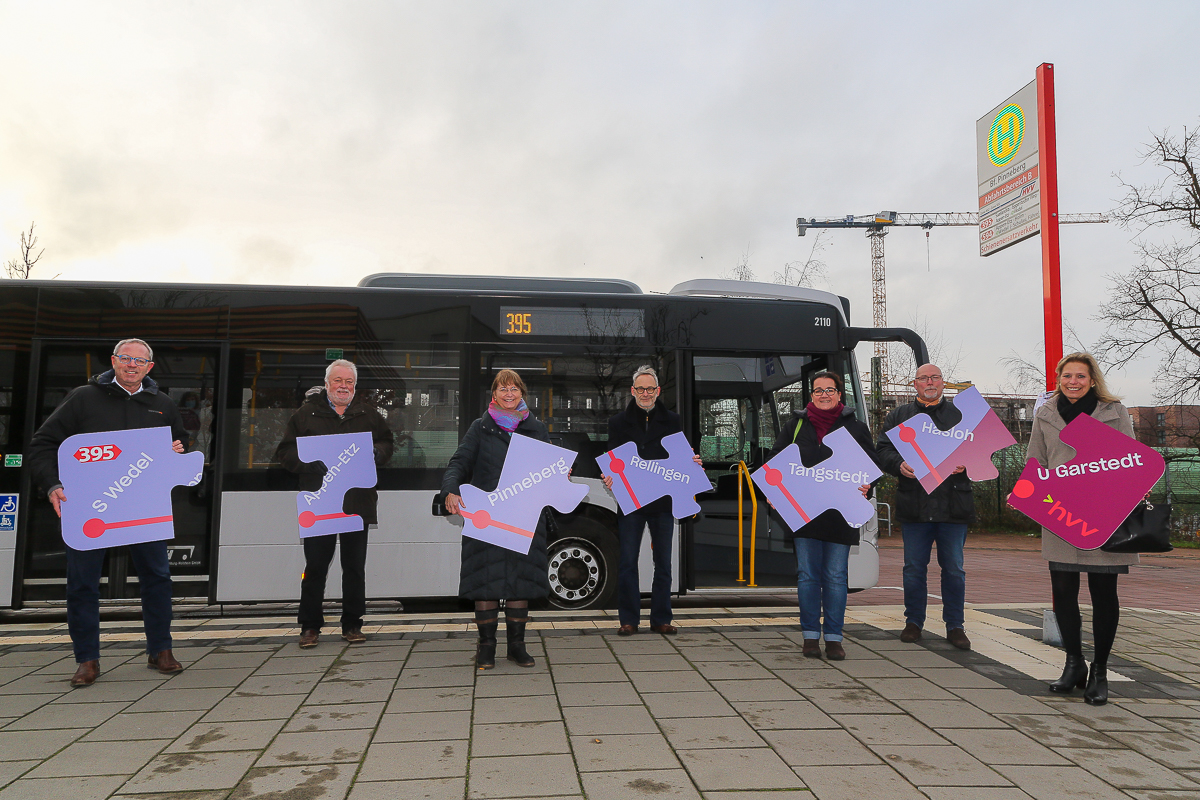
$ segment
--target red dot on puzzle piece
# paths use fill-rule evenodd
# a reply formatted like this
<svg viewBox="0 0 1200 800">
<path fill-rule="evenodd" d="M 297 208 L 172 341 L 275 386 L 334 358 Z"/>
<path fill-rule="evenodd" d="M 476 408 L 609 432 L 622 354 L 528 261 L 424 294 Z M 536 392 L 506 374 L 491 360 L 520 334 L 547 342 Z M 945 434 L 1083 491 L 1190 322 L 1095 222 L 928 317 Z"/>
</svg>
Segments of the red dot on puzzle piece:
<svg viewBox="0 0 1200 800">
<path fill-rule="evenodd" d="M 491 521 L 490 515 L 485 511 L 476 511 L 472 518 L 472 523 L 476 528 L 481 529 L 487 527 Z"/>
<path fill-rule="evenodd" d="M 304 511 L 299 515 L 298 520 L 300 525 L 305 528 L 309 528 L 313 526 L 317 520 L 315 513 L 311 511 Z"/>
<path fill-rule="evenodd" d="M 106 525 L 102 520 L 97 518 L 92 518 L 85 522 L 82 529 L 86 537 L 93 538 L 98 538 L 106 531 Z"/>
<path fill-rule="evenodd" d="M 625 470 L 626 462 L 620 458 L 612 457 L 610 461 L 610 468 L 615 474 L 622 475 Z"/>
<path fill-rule="evenodd" d="M 1027 498 L 1032 495 L 1035 487 L 1033 483 L 1026 479 L 1021 479 L 1016 482 L 1013 489 L 1013 494 L 1020 498 Z"/>
<path fill-rule="evenodd" d="M 765 479 L 768 484 L 772 486 L 779 486 L 782 481 L 782 472 L 768 465 L 764 465 Z"/>
<path fill-rule="evenodd" d="M 900 428 L 899 437 L 904 443 L 914 443 L 916 436 L 916 430 L 909 426 L 901 424 L 899 427 Z"/>
</svg>

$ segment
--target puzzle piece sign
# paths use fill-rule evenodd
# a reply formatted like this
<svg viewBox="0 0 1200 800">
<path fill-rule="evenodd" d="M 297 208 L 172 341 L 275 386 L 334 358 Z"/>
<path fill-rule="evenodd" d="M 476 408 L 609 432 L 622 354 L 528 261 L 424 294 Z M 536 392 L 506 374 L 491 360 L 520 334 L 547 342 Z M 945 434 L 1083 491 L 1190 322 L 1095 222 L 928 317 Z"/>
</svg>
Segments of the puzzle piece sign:
<svg viewBox="0 0 1200 800">
<path fill-rule="evenodd" d="M 296 440 L 298 458 L 303 462 L 322 462 L 328 469 L 323 478 L 321 487 L 314 492 L 300 491 L 297 496 L 297 515 L 300 538 L 364 530 L 362 516 L 344 513 L 343 509 L 345 494 L 351 488 L 373 488 L 377 482 L 372 434 L 368 432 L 314 436 L 300 436 Z"/>
<path fill-rule="evenodd" d="M 204 455 L 198 452 L 179 454 L 172 449 L 172 436 L 169 426 L 80 434 L 67 438 L 58 448 L 59 477 L 67 500 L 60 505 L 63 541 L 75 550 L 91 550 L 170 539 L 174 538 L 171 490 L 176 485 L 197 485 L 202 477 Z"/>
<path fill-rule="evenodd" d="M 962 415 L 960 422 L 948 430 L 942 432 L 927 414 L 919 414 L 888 431 L 887 435 L 905 461 L 911 468 L 927 493 L 931 493 L 959 466 L 965 466 L 968 475 L 972 481 L 991 480 L 999 475 L 991 459 L 993 452 L 1017 443 L 975 386 L 971 386 L 954 397 L 954 406 Z"/>
<path fill-rule="evenodd" d="M 694 462 L 694 453 L 683 432 L 678 432 L 663 438 L 661 443 L 668 453 L 668 458 L 659 460 L 642 459 L 638 454 L 636 443 L 628 442 L 608 452 L 596 459 L 604 475 L 612 479 L 612 490 L 623 513 L 630 514 L 653 501 L 665 496 L 671 496 L 673 516 L 679 519 L 699 513 L 700 507 L 695 500 L 696 493 L 711 491 L 712 487 L 702 467 Z"/>
<path fill-rule="evenodd" d="M 804 467 L 797 444 L 791 444 L 763 465 L 751 477 L 791 529 L 797 531 L 826 510 L 834 509 L 853 527 L 857 528 L 867 523 L 875 513 L 875 507 L 861 495 L 860 487 L 881 478 L 882 472 L 861 446 L 845 428 L 840 428 L 824 436 L 823 443 L 834 451 L 831 456 L 811 467 Z"/>
<path fill-rule="evenodd" d="M 539 518 L 545 506 L 551 506 L 562 513 L 572 512 L 588 493 L 588 486 L 572 483 L 567 477 L 576 455 L 573 451 L 522 435 L 512 435 L 496 490 L 488 492 L 467 484 L 460 487 L 462 502 L 460 512 L 464 518 L 463 535 L 486 542 L 523 554 L 528 554 Z"/>
<path fill-rule="evenodd" d="M 1061 431 L 1060 438 L 1077 452 L 1074 458 L 1053 468 L 1044 468 L 1033 459 L 1029 459 L 1008 500 L 1009 504 L 1077 548 L 1091 551 L 1103 545 L 1164 473 L 1165 461 L 1155 450 L 1085 414 L 1081 414 Z"/>
</svg>

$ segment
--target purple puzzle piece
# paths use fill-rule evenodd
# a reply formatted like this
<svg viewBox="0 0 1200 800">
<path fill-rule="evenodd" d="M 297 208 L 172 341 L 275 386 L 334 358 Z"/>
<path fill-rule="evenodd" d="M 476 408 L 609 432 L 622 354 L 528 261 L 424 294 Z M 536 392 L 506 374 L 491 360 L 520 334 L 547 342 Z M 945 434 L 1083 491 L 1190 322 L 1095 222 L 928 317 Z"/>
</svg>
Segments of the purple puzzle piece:
<svg viewBox="0 0 1200 800">
<path fill-rule="evenodd" d="M 1060 439 L 1076 451 L 1074 458 L 1051 469 L 1042 468 L 1034 459 L 1029 459 L 1008 500 L 1012 506 L 1077 548 L 1090 551 L 1103 545 L 1165 471 L 1165 460 L 1155 450 L 1085 414 L 1080 414 L 1060 432 Z"/>
<path fill-rule="evenodd" d="M 174 538 L 171 490 L 176 485 L 196 485 L 202 478 L 204 455 L 198 452 L 179 454 L 174 452 L 169 426 L 80 434 L 67 438 L 58 449 L 59 475 L 67 500 L 61 504 L 62 535 L 65 543 L 75 550 L 91 550 Z"/>
<path fill-rule="evenodd" d="M 298 458 L 303 462 L 323 462 L 328 469 L 320 489 L 314 492 L 300 491 L 296 499 L 299 534 L 300 538 L 363 530 L 362 516 L 343 513 L 344 495 L 349 489 L 375 487 L 377 479 L 372 433 L 360 432 L 315 436 L 300 436 L 296 440 Z"/>
<path fill-rule="evenodd" d="M 972 481 L 995 479 L 998 473 L 990 458 L 995 451 L 1016 444 L 1015 440 L 976 388 L 972 385 L 954 397 L 954 405 L 962 415 L 960 422 L 948 430 L 941 431 L 928 415 L 919 414 L 885 433 L 911 468 L 927 493 L 931 492 L 960 465 L 965 466 Z"/>
<path fill-rule="evenodd" d="M 662 445 L 668 452 L 667 459 L 651 460 L 639 458 L 636 443 L 627 442 L 596 459 L 603 473 L 613 479 L 612 490 L 622 511 L 627 515 L 657 499 L 669 495 L 672 499 L 672 512 L 677 520 L 700 512 L 700 506 L 695 500 L 695 494 L 712 490 L 712 486 L 703 468 L 694 462 L 694 452 L 683 433 L 679 432 L 662 438 Z"/>
<path fill-rule="evenodd" d="M 460 512 L 464 518 L 463 535 L 483 541 L 523 554 L 528 554 L 540 515 L 546 506 L 551 506 L 562 513 L 572 512 L 589 492 L 587 486 L 570 482 L 568 474 L 576 456 L 575 452 L 527 436 L 512 435 L 496 490 L 488 493 L 466 483 L 460 487 L 462 502 Z"/>
<path fill-rule="evenodd" d="M 850 526 L 858 528 L 867 523 L 875 512 L 874 506 L 861 495 L 860 487 L 871 483 L 883 475 L 881 471 L 846 428 L 839 428 L 824 437 L 823 443 L 833 450 L 833 455 L 811 467 L 804 467 L 797 444 L 789 445 L 750 476 L 792 530 L 796 531 L 825 511 L 831 509 L 838 511 Z"/>
</svg>

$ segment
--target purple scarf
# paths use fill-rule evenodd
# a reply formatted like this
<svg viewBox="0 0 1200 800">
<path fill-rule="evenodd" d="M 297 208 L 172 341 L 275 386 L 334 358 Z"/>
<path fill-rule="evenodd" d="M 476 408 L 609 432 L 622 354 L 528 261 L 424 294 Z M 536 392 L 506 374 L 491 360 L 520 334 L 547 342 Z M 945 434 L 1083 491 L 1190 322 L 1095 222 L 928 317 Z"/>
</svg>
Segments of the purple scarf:
<svg viewBox="0 0 1200 800">
<path fill-rule="evenodd" d="M 835 407 L 827 411 L 819 408 L 810 402 L 807 406 L 807 418 L 812 423 L 817 435 L 818 444 L 823 441 L 824 436 L 828 434 L 837 420 L 841 415 L 845 407 L 840 401 Z"/>
<path fill-rule="evenodd" d="M 488 412 L 499 427 L 507 432 L 512 433 L 524 419 L 529 416 L 529 411 L 523 398 L 516 409 L 510 412 L 503 409 L 493 400 L 489 403 Z"/>
</svg>

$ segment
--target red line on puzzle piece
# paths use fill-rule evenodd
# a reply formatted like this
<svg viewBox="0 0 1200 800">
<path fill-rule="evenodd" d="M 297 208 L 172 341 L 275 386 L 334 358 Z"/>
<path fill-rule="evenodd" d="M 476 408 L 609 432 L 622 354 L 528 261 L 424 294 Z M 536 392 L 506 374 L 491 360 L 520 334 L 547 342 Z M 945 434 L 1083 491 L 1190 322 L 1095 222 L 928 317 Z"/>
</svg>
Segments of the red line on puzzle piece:
<svg viewBox="0 0 1200 800">
<path fill-rule="evenodd" d="M 355 515 L 344 513 L 334 513 L 322 515 L 317 515 L 313 512 L 309 511 L 305 511 L 299 515 L 298 520 L 299 524 L 305 528 L 311 528 L 317 521 L 350 517 Z"/>
<path fill-rule="evenodd" d="M 93 518 L 86 521 L 83 526 L 83 533 L 90 538 L 97 538 L 110 529 L 130 527 L 172 521 L 173 517 L 170 515 L 157 517 L 115 522 L 106 522 L 97 518 Z"/>
<path fill-rule="evenodd" d="M 767 483 L 772 486 L 778 488 L 789 502 L 800 515 L 805 523 L 811 522 L 810 518 L 791 494 L 787 487 L 783 485 L 782 481 L 783 477 L 781 471 L 764 463 L 765 478 Z"/>
<path fill-rule="evenodd" d="M 613 451 L 609 451 L 610 461 L 610 470 L 619 476 L 636 508 L 641 508 L 641 505 L 624 473 L 626 464 L 622 459 L 616 457 Z"/>
<path fill-rule="evenodd" d="M 534 533 L 492 519 L 487 511 L 470 512 L 464 509 L 460 506 L 459 511 L 465 518 L 469 519 L 476 528 L 481 529 L 491 526 L 532 539 L 534 537 Z"/>
<path fill-rule="evenodd" d="M 899 438 L 913 447 L 929 471 L 939 483 L 943 480 L 934 466 L 918 444 L 916 442 L 916 430 L 910 426 L 900 423 L 899 427 L 900 429 Z"/>
</svg>

